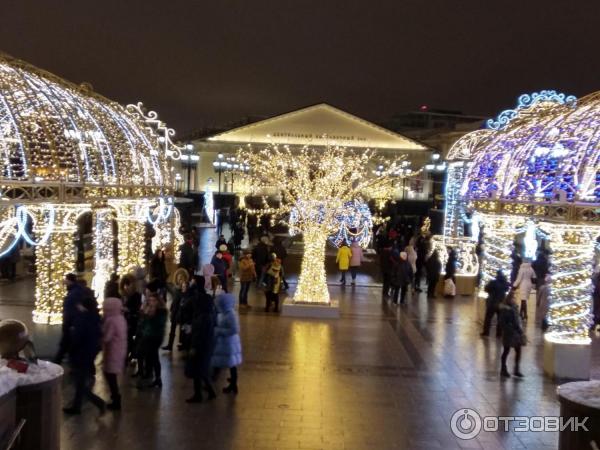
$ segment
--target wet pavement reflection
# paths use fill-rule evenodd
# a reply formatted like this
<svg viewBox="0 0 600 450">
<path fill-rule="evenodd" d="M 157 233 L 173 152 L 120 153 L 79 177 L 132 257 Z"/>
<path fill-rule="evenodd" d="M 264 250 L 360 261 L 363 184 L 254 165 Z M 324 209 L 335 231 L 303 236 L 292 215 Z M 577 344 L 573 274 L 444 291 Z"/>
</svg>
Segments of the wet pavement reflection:
<svg viewBox="0 0 600 450">
<path fill-rule="evenodd" d="M 557 449 L 557 433 L 486 432 L 469 441 L 458 440 L 450 431 L 450 419 L 456 410 L 469 407 L 482 415 L 558 415 L 559 406 L 555 396 L 556 383 L 542 375 L 542 336 L 532 320 L 526 327 L 531 342 L 523 351 L 522 371 L 527 376 L 521 380 L 499 378 L 500 342 L 494 338 L 480 339 L 477 300 L 467 297 L 427 299 L 425 294 L 414 295 L 405 307 L 397 308 L 382 300 L 374 263 L 359 277 L 357 286 L 340 286 L 329 255 L 328 264 L 331 296 L 340 300 L 341 319 L 323 321 L 282 317 L 273 313 L 264 313 L 264 294 L 252 286 L 250 296 L 251 310 L 240 315 L 244 360 L 239 372 L 239 394 L 235 397 L 220 394 L 215 401 L 191 405 L 184 401 L 192 392 L 191 381 L 184 377 L 183 360 L 179 352 L 162 352 L 163 390 L 138 391 L 132 378 L 125 376 L 122 383 L 123 411 L 99 416 L 91 405 L 79 417 L 65 418 L 62 428 L 63 449 L 230 449 L 280 448 L 337 449 L 456 449 L 460 448 L 503 449 Z M 203 261 L 213 252 L 214 232 L 203 229 Z M 286 266 L 293 292 L 299 257 L 292 251 Z M 30 309 L 31 305 L 0 301 L 0 315 L 15 313 L 15 308 Z M 598 342 L 594 340 L 593 375 L 599 376 Z M 108 399 L 108 391 L 100 376 L 94 390 Z M 8 289 L 0 285 L 0 298 Z M 71 390 L 67 386 L 64 396 L 68 399 Z M 222 378 L 217 386 L 226 384 Z"/>
</svg>

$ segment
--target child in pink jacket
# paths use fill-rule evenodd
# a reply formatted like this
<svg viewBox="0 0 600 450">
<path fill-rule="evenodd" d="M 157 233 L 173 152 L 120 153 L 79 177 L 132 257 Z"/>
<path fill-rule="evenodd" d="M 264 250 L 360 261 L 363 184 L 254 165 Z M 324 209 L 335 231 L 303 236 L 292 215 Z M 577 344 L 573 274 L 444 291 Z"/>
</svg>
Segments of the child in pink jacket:
<svg viewBox="0 0 600 450">
<path fill-rule="evenodd" d="M 121 410 L 121 398 L 118 385 L 117 376 L 124 371 L 127 352 L 127 324 L 123 312 L 123 303 L 119 298 L 109 297 L 104 300 L 103 307 L 103 312 L 104 316 L 102 328 L 103 358 L 103 370 L 106 381 L 110 389 L 112 402 L 106 406 L 109 410 Z"/>
</svg>

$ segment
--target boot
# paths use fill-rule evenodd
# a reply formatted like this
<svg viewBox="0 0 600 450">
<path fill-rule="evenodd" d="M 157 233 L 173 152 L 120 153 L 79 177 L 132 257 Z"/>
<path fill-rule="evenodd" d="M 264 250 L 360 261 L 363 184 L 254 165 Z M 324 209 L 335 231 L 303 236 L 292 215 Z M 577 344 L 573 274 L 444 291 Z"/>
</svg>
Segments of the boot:
<svg viewBox="0 0 600 450">
<path fill-rule="evenodd" d="M 229 384 L 227 387 L 223 388 L 223 392 L 226 393 L 232 393 L 236 394 L 238 393 L 238 389 L 237 385 Z"/>
<path fill-rule="evenodd" d="M 200 403 L 204 400 L 203 399 L 201 394 L 194 393 L 194 395 L 190 398 L 186 399 L 186 403 Z"/>
<path fill-rule="evenodd" d="M 113 398 L 111 403 L 108 404 L 107 407 L 108 410 L 117 411 L 121 410 L 121 397 L 120 395 Z"/>
<path fill-rule="evenodd" d="M 522 378 L 525 376 L 520 372 L 519 368 L 519 364 L 517 363 L 515 366 L 515 371 L 514 369 L 513 375 L 520 378 Z"/>
<path fill-rule="evenodd" d="M 506 366 L 503 366 L 501 370 L 501 377 L 505 377 L 508 378 L 510 377 L 510 373 L 508 371 Z"/>
</svg>

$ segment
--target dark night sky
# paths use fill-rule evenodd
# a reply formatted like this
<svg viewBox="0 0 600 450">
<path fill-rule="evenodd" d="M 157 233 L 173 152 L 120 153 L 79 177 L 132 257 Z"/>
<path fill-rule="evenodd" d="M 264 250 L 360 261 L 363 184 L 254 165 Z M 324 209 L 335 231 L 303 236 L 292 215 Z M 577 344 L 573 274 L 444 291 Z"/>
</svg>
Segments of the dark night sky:
<svg viewBox="0 0 600 450">
<path fill-rule="evenodd" d="M 600 89 L 600 2 L 596 0 L 453 0 L 330 1 L 326 0 L 118 0 L 3 0 L 0 30 L 0 49 L 73 81 L 90 81 L 97 92 L 124 103 L 141 100 L 181 133 L 204 126 L 233 121 L 247 115 L 270 115 L 325 101 L 371 120 L 385 119 L 394 113 L 417 109 L 421 104 L 479 114 L 492 114 L 512 105 L 519 93 L 551 88 L 580 96 Z"/>
</svg>

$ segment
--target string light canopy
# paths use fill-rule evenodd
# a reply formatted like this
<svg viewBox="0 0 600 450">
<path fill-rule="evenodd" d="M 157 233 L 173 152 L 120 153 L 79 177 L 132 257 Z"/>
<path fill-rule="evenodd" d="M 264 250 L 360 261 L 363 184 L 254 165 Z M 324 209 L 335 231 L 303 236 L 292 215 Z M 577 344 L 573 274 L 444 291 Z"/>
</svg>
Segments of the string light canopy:
<svg viewBox="0 0 600 450">
<path fill-rule="evenodd" d="M 33 321 L 45 323 L 60 323 L 62 299 L 65 293 L 62 280 L 66 272 L 75 272 L 75 253 L 73 249 L 73 234 L 77 231 L 77 217 L 86 212 L 94 213 L 95 264 L 93 285 L 98 291 L 115 267 L 112 247 L 112 220 L 116 220 L 119 226 L 119 247 L 119 271 L 143 264 L 143 231 L 146 221 L 156 224 L 169 222 L 173 206 L 174 178 L 170 160 L 180 158 L 182 148 L 172 142 L 174 131 L 166 126 L 154 111 L 147 111 L 141 103 L 124 107 L 95 93 L 89 84 L 76 85 L 0 52 L 0 256 L 7 254 L 21 237 L 32 245 L 36 245 L 36 304 Z M 35 237 L 28 235 L 28 224 L 31 224 Z"/>
<path fill-rule="evenodd" d="M 360 205 L 370 198 L 387 196 L 391 199 L 397 189 L 396 182 L 402 175 L 403 157 L 396 158 L 382 166 L 382 160 L 371 150 L 356 152 L 347 148 L 329 145 L 323 148 L 302 147 L 296 150 L 286 146 L 271 145 L 257 151 L 249 149 L 239 151 L 239 159 L 251 168 L 246 176 L 251 181 L 255 193 L 262 194 L 268 193 L 278 198 L 279 208 L 269 207 L 270 213 L 286 220 L 292 233 L 303 233 L 304 251 L 298 284 L 294 298 L 294 303 L 331 304 L 325 276 L 325 248 L 328 237 L 337 234 L 342 226 L 354 223 L 355 217 L 348 217 L 351 209 L 366 217 L 366 213 Z M 358 219 L 359 227 L 364 227 L 364 220 Z M 376 175 L 374 169 L 380 166 L 381 170 Z"/>
<path fill-rule="evenodd" d="M 523 239 L 523 257 L 533 259 L 539 243 L 545 241 L 551 251 L 550 260 L 552 276 L 549 313 L 550 331 L 545 338 L 551 342 L 586 344 L 590 342 L 588 335 L 591 306 L 591 278 L 594 247 L 600 232 L 600 124 L 600 91 L 579 99 L 552 91 L 543 92 L 519 98 L 520 107 L 509 113 L 504 113 L 488 124 L 493 131 L 477 144 L 460 189 L 460 200 L 471 208 L 484 228 L 485 253 L 483 282 L 492 277 L 496 269 L 509 270 L 512 242 L 518 234 Z"/>
</svg>

